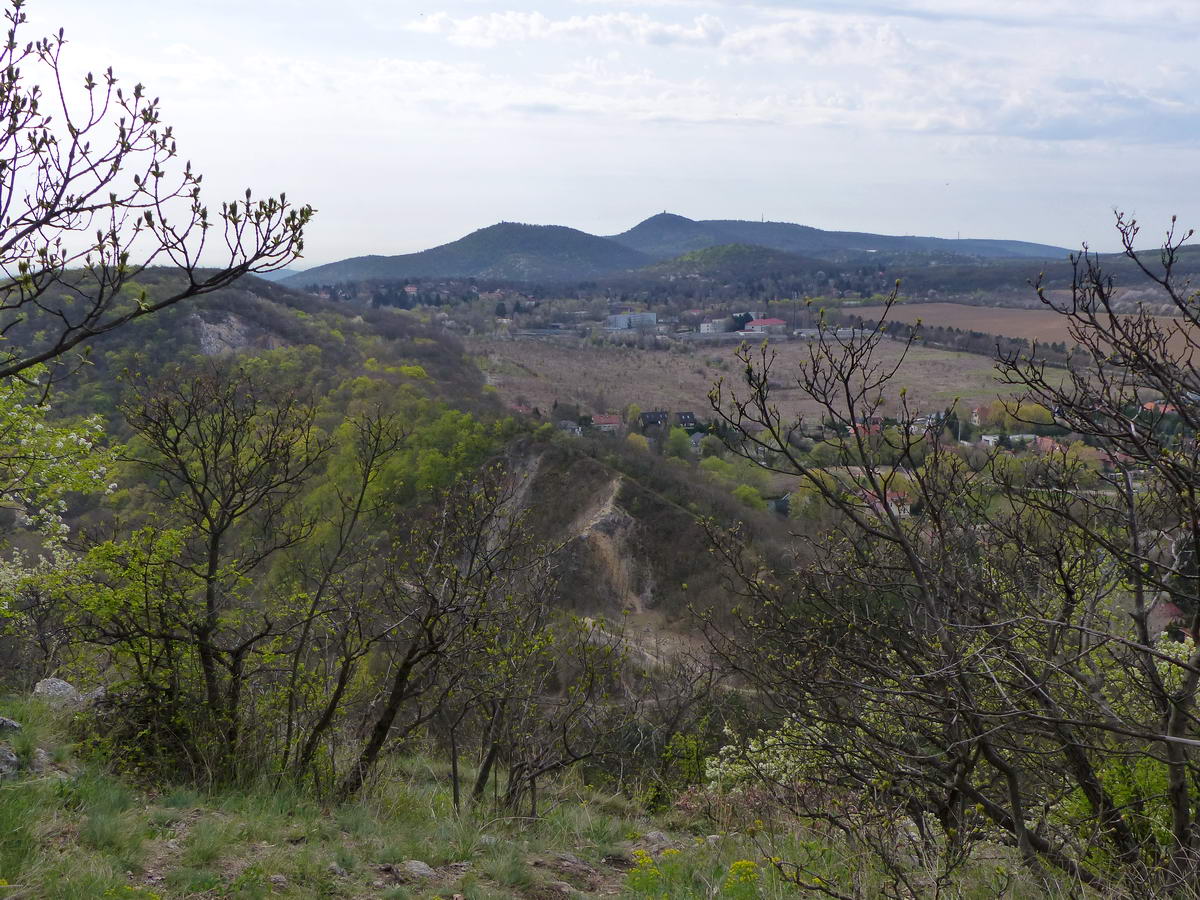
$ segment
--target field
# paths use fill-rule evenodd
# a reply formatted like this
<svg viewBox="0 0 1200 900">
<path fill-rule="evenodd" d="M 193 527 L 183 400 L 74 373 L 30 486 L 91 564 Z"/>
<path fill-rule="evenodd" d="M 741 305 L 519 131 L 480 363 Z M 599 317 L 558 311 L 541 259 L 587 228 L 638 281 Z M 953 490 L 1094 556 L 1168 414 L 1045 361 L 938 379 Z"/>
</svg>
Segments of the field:
<svg viewBox="0 0 1200 900">
<path fill-rule="evenodd" d="M 1068 319 L 1048 309 L 1025 309 L 982 307 L 951 303 L 901 303 L 893 307 L 888 319 L 902 322 L 915 323 L 918 319 L 931 326 L 948 327 L 1045 343 L 1062 342 L 1070 346 L 1076 343 L 1067 330 Z M 856 308 L 854 312 L 868 319 L 881 313 L 883 306 Z M 1180 335 L 1171 345 L 1178 351 L 1186 349 L 1186 340 Z"/>
<path fill-rule="evenodd" d="M 506 404 L 525 403 L 549 416 L 555 403 L 578 404 L 583 413 L 621 411 L 632 403 L 643 409 L 690 410 L 705 418 L 710 412 L 707 394 L 713 383 L 722 377 L 736 389 L 741 371 L 731 346 L 697 348 L 688 353 L 594 345 L 568 337 L 542 340 L 475 339 L 469 342 L 470 351 Z M 1008 395 L 1007 389 L 995 381 L 992 363 L 983 356 L 927 348 L 912 349 L 895 386 L 908 388 L 908 399 L 925 411 L 944 408 L 957 399 L 968 408 Z M 797 389 L 790 374 L 802 358 L 807 358 L 808 344 L 799 340 L 774 344 L 778 357 L 773 370 L 773 397 L 784 414 L 811 416 L 819 412 L 815 404 Z M 896 362 L 902 347 L 899 343 L 884 341 L 877 356 L 881 362 Z"/>
<path fill-rule="evenodd" d="M 975 331 L 1043 342 L 1073 342 L 1066 328 L 1067 319 L 1047 309 L 1024 309 L 981 307 L 951 303 L 902 303 L 894 306 L 889 316 L 891 320 L 913 323 L 919 319 L 929 325 Z M 853 311 L 865 317 L 878 316 L 884 307 L 862 307 Z"/>
</svg>

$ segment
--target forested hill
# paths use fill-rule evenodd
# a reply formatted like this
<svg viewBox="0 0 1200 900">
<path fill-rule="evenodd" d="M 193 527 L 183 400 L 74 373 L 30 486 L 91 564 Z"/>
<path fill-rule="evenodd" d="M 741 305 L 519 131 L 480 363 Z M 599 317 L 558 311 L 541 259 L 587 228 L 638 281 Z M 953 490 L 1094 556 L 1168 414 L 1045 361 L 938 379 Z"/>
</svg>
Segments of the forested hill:
<svg viewBox="0 0 1200 900">
<path fill-rule="evenodd" d="M 638 272 L 649 265 L 692 252 L 728 245 L 754 246 L 764 250 L 839 263 L 866 264 L 884 253 L 894 262 L 918 264 L 957 262 L 975 264 L 1011 259 L 1064 259 L 1069 252 L 1063 248 L 1012 240 L 962 240 L 828 231 L 792 223 L 727 220 L 697 221 L 663 212 L 620 234 L 602 237 L 562 226 L 504 222 L 475 231 L 461 239 L 420 252 L 393 256 L 375 255 L 356 257 L 320 266 L 286 277 L 283 282 L 299 289 L 356 282 L 438 278 L 473 278 L 519 282 L 573 282 Z"/>
<path fill-rule="evenodd" d="M 654 264 L 640 271 L 643 275 L 667 277 L 691 276 L 730 281 L 808 274 L 816 272 L 828 266 L 827 262 L 760 246 L 741 244 L 726 244 L 693 251 Z"/>
<path fill-rule="evenodd" d="M 644 254 L 609 240 L 562 226 L 542 226 L 505 222 L 478 230 L 456 241 L 416 253 L 393 256 L 362 256 L 316 267 L 285 280 L 287 284 L 299 287 L 368 279 L 400 279 L 422 277 L 478 277 L 519 281 L 566 280 L 593 277 L 615 271 L 640 267 L 650 260 Z"/>
<path fill-rule="evenodd" d="M 835 260 L 876 252 L 923 254 L 946 254 L 951 256 L 989 259 L 1012 258 L 1063 258 L 1069 253 L 1065 248 L 1014 240 L 961 239 L 957 240 L 916 236 L 894 236 L 856 232 L 827 231 L 794 223 L 735 220 L 692 220 L 673 214 L 661 213 L 612 238 L 616 242 L 660 259 L 676 256 L 691 251 L 724 244 L 750 244 L 786 252 Z"/>
</svg>

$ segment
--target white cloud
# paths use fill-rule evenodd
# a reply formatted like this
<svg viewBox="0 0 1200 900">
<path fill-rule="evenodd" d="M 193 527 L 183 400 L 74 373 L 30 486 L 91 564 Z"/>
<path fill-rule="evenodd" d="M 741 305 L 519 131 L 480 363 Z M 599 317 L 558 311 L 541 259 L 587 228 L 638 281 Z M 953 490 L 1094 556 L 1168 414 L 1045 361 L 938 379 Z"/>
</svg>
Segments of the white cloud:
<svg viewBox="0 0 1200 900">
<path fill-rule="evenodd" d="M 731 31 L 719 46 L 723 54 L 754 59 L 829 61 L 869 60 L 878 64 L 911 51 L 910 46 L 899 28 L 889 23 L 835 19 L 831 17 L 814 15 L 781 22 L 749 26 Z"/>
<path fill-rule="evenodd" d="M 117 22 L 93 1 L 65 0 L 53 10 L 34 3 L 47 25 L 67 27 L 71 65 L 112 65 L 158 94 L 184 148 L 220 191 L 250 184 L 313 200 L 322 210 L 309 247 L 325 259 L 365 248 L 383 252 L 417 249 L 503 217 L 601 227 L 587 218 L 601 208 L 614 230 L 663 206 L 694 215 L 767 214 L 827 226 L 931 232 L 945 182 L 961 187 L 953 229 L 1074 243 L 1081 223 L 1132 197 L 1147 218 L 1162 208 L 1188 215 L 1187 200 L 1200 194 L 1188 161 L 1200 146 L 1200 72 L 1192 44 L 1200 27 L 1200 2 L 1092 0 L 1082 15 L 1079 0 L 757 0 L 447 0 L 418 20 L 411 4 L 369 0 L 336 8 L 310 0 L 209 0 L 191 5 L 125 0 L 130 14 Z M 1023 232 L 1022 208 L 1033 201 L 1047 210 L 1039 234 Z"/>
<path fill-rule="evenodd" d="M 492 47 L 501 43 L 537 40 L 569 39 L 603 42 L 627 42 L 644 45 L 671 45 L 714 46 L 720 44 L 724 36 L 724 27 L 719 19 L 710 15 L 698 15 L 692 22 L 681 24 L 658 21 L 646 15 L 621 12 L 552 19 L 539 12 L 506 11 L 456 18 L 446 13 L 438 13 L 411 21 L 407 27 L 414 32 L 445 35 L 451 43 L 468 47 Z"/>
</svg>

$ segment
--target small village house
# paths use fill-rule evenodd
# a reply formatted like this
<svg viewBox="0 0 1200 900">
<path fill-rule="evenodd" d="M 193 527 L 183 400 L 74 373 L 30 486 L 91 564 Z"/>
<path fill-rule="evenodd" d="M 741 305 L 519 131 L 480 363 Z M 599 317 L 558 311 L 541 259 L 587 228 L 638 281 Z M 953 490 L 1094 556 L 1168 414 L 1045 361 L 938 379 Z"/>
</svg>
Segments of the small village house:
<svg viewBox="0 0 1200 900">
<path fill-rule="evenodd" d="M 616 414 L 597 414 L 592 417 L 592 426 L 603 433 L 618 433 L 622 425 L 622 420 L 620 416 Z"/>
</svg>

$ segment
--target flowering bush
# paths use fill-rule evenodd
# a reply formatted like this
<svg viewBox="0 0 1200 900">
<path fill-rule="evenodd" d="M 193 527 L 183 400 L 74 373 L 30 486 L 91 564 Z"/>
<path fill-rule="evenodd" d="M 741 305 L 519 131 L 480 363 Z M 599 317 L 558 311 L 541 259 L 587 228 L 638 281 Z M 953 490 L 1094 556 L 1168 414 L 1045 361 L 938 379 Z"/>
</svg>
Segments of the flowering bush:
<svg viewBox="0 0 1200 900">
<path fill-rule="evenodd" d="M 731 864 L 723 885 L 722 896 L 730 898 L 752 898 L 758 896 L 758 885 L 761 875 L 758 865 L 755 861 L 747 859 L 740 859 Z"/>
</svg>

